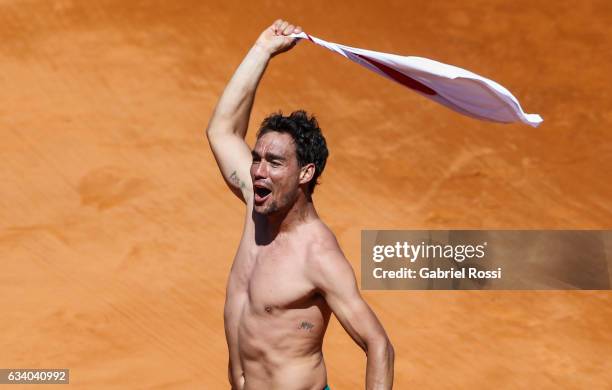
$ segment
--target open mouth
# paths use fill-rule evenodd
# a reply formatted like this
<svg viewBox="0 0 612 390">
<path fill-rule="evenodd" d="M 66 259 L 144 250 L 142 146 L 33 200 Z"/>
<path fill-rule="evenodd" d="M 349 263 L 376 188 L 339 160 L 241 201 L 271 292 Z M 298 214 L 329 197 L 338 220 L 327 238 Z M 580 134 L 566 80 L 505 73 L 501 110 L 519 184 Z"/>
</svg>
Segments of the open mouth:
<svg viewBox="0 0 612 390">
<path fill-rule="evenodd" d="M 255 202 L 260 203 L 266 200 L 271 193 L 271 190 L 267 188 L 260 186 L 254 186 Z"/>
</svg>

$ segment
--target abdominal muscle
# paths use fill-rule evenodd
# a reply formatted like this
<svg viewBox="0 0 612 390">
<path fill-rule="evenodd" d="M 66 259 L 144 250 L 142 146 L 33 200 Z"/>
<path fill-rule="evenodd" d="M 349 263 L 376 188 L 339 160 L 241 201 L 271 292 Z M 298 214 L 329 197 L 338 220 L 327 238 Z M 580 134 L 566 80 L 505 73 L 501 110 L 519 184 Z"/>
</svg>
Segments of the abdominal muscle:
<svg viewBox="0 0 612 390">
<path fill-rule="evenodd" d="M 245 381 L 244 390 L 273 389 L 294 390 L 320 390 L 325 387 L 327 376 L 321 348 L 323 338 L 329 315 L 321 312 L 316 305 L 301 309 L 273 309 L 268 312 L 254 310 L 251 302 L 247 299 L 242 312 L 238 333 L 238 348 Z"/>
</svg>

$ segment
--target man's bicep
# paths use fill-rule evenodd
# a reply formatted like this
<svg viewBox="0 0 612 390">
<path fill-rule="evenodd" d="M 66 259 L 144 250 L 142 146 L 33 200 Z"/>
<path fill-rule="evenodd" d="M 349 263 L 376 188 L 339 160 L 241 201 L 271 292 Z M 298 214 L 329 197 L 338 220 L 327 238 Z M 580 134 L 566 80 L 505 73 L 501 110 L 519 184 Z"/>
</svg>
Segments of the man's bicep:
<svg viewBox="0 0 612 390">
<path fill-rule="evenodd" d="M 250 177 L 251 152 L 245 141 L 239 136 L 232 134 L 209 134 L 208 138 L 214 156 L 225 181 L 234 194 L 242 200 L 247 202 L 252 193 L 252 185 Z"/>
<path fill-rule="evenodd" d="M 360 294 L 354 272 L 346 259 L 335 256 L 323 268 L 318 278 L 319 289 L 323 294 L 330 308 L 345 330 L 362 349 L 366 350 L 368 342 L 379 336 L 384 336 L 384 330 L 373 312 Z"/>
</svg>

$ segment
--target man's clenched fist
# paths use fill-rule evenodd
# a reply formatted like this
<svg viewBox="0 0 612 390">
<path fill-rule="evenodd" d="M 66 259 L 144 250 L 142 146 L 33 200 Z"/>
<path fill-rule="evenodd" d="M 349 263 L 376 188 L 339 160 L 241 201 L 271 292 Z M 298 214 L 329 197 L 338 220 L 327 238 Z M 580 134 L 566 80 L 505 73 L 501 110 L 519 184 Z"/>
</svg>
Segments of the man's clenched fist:
<svg viewBox="0 0 612 390">
<path fill-rule="evenodd" d="M 295 26 L 284 20 L 278 19 L 269 27 L 264 30 L 256 41 L 256 45 L 267 51 L 272 56 L 284 52 L 292 48 L 297 42 L 299 38 L 292 38 L 287 36 L 293 33 L 300 33 L 303 29 L 299 26 Z"/>
</svg>

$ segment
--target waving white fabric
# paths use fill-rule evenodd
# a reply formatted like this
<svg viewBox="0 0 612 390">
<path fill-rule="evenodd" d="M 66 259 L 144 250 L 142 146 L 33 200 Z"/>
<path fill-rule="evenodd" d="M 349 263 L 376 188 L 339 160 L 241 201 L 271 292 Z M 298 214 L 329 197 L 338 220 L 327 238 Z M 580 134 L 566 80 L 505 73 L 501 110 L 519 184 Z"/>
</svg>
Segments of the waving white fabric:
<svg viewBox="0 0 612 390">
<path fill-rule="evenodd" d="M 462 114 L 479 119 L 505 123 L 520 121 L 536 128 L 543 120 L 539 115 L 524 113 L 517 99 L 505 88 L 496 82 L 461 68 L 420 57 L 402 56 L 350 47 L 325 41 L 302 32 L 289 36 L 303 39 L 307 39 L 314 43 L 337 53 L 385 77 L 395 81 L 426 97 L 446 106 Z"/>
</svg>

